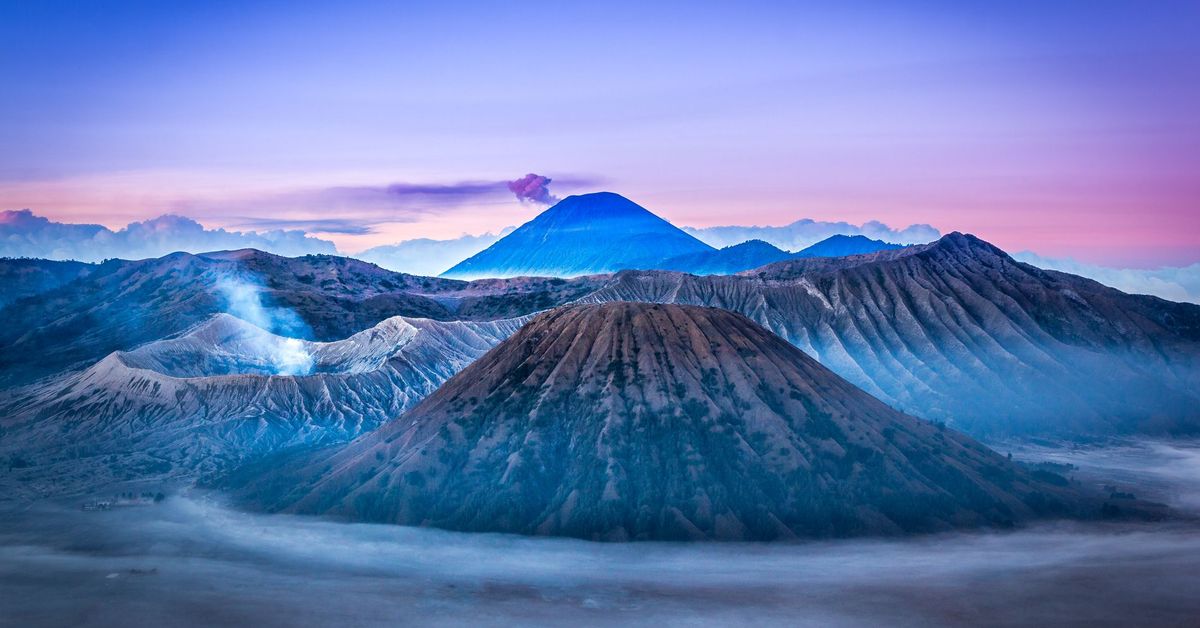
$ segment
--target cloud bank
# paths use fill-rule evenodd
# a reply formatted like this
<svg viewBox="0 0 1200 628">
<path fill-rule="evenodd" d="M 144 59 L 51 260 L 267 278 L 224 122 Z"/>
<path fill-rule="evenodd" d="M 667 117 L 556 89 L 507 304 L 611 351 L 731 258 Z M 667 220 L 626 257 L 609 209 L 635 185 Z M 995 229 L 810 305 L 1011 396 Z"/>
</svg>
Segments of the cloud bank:
<svg viewBox="0 0 1200 628">
<path fill-rule="evenodd" d="M 259 232 L 227 231 L 223 229 L 207 229 L 192 219 L 176 215 L 166 215 L 144 221 L 131 223 L 124 228 L 114 231 L 101 225 L 61 223 L 34 214 L 29 209 L 0 212 L 0 257 L 34 257 L 59 260 L 70 259 L 94 263 L 109 258 L 138 259 L 156 257 L 179 251 L 198 253 L 217 250 L 252 248 L 287 256 L 323 253 L 334 254 L 337 250 L 332 242 L 313 237 L 300 230 L 274 230 Z"/>
<path fill-rule="evenodd" d="M 1028 251 L 1012 254 L 1015 259 L 1043 268 L 1083 276 L 1128 293 L 1153 295 L 1167 300 L 1200 304 L 1200 263 L 1182 267 L 1165 267 L 1154 269 L 1113 268 L 1088 264 L 1069 259 L 1047 258 Z"/>
<path fill-rule="evenodd" d="M 915 224 L 902 229 L 894 229 L 879 221 L 870 221 L 860 225 L 843 222 L 829 222 L 803 219 L 784 226 L 722 226 L 702 228 L 682 227 L 685 231 L 704 242 L 716 248 L 722 248 L 754 239 L 762 240 L 787 251 L 798 251 L 834 235 L 863 235 L 870 238 L 898 244 L 919 244 L 933 241 L 942 236 L 938 229 L 926 224 Z"/>
</svg>

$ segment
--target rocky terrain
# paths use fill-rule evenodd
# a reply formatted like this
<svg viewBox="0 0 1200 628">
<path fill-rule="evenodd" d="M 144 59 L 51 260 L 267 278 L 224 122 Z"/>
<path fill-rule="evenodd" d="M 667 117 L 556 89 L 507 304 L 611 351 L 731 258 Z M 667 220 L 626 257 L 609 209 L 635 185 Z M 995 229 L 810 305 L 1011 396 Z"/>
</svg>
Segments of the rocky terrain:
<svg viewBox="0 0 1200 628">
<path fill-rule="evenodd" d="M 22 278 L 19 297 L 0 310 L 7 324 L 0 327 L 0 389 L 90 366 L 105 355 L 178 334 L 216 314 L 247 305 L 264 311 L 270 332 L 326 342 L 345 338 L 395 315 L 443 320 L 491 320 L 522 316 L 582 297 L 601 285 L 607 277 L 573 279 L 535 278 L 465 282 L 395 273 L 355 259 L 321 255 L 288 258 L 251 250 L 195 255 L 180 253 L 156 259 L 136 261 L 113 260 L 91 267 L 70 281 L 50 281 L 45 272 L 24 270 L 32 265 L 28 260 L 0 260 L 0 275 Z M 34 268 L 76 268 L 65 263 L 38 261 Z M 5 295 L 19 295 L 17 288 L 6 288 Z"/>
<path fill-rule="evenodd" d="M 1032 475 L 977 442 L 953 430 L 902 414 L 867 394 L 744 316 L 714 308 L 627 303 L 562 307 L 542 315 L 453 378 L 407 414 L 346 446 L 246 470 L 230 482 L 258 505 L 306 513 L 331 513 L 354 519 L 467 530 L 572 536 L 599 540 L 684 539 L 765 540 L 797 537 L 930 531 L 962 526 L 1008 526 L 1031 517 L 1074 511 L 1078 506 L 1066 480 L 1052 474 Z"/>
<path fill-rule="evenodd" d="M 84 371 L 6 391 L 0 398 L 0 459 L 10 467 L 3 479 L 11 493 L 45 495 L 82 490 L 126 480 L 187 482 L 235 462 L 251 460 L 285 448 L 345 442 L 400 415 L 458 371 L 519 328 L 525 318 L 488 322 L 449 322 L 393 317 L 347 339 L 331 342 L 311 342 L 278 336 L 222 313 L 176 338 L 154 342 L 128 352 L 115 352 Z"/>
</svg>

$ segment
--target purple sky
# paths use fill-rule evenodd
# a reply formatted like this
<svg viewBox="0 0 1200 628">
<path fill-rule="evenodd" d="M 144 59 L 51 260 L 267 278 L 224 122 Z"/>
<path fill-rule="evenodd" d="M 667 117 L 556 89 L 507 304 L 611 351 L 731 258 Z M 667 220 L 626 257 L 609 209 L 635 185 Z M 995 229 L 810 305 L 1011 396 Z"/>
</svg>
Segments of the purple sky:
<svg viewBox="0 0 1200 628">
<path fill-rule="evenodd" d="M 1008 249 L 1128 267 L 1200 262 L 1200 40 L 1200 2 L 1048 2 L 775 3 L 478 3 L 349 3 L 302 11 L 289 4 L 7 2 L 0 6 L 0 74 L 6 87 L 0 120 L 0 209 L 27 208 L 58 221 L 102 223 L 112 227 L 174 211 L 214 228 L 309 228 L 349 252 L 402 239 L 494 231 L 530 219 L 542 206 L 516 200 L 503 183 L 531 172 L 552 177 L 554 195 L 610 188 L 682 225 L 785 224 L 800 218 L 913 224 L 972 232 Z"/>
</svg>

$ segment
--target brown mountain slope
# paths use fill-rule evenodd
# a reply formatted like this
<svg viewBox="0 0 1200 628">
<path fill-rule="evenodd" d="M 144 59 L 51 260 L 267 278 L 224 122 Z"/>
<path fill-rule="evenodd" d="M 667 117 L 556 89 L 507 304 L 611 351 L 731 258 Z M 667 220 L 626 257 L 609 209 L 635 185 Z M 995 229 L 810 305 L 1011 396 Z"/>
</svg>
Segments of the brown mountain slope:
<svg viewBox="0 0 1200 628">
<path fill-rule="evenodd" d="M 243 493 L 270 509 L 339 514 L 355 519 L 466 530 L 573 536 L 594 539 L 760 539 L 938 530 L 958 526 L 1008 525 L 1017 520 L 1070 508 L 1070 492 L 1036 481 L 1006 459 L 957 432 L 896 412 L 743 316 L 712 308 L 626 303 L 563 307 L 542 315 L 446 383 L 413 410 L 341 450 L 309 457 L 282 470 L 247 471 Z"/>
<path fill-rule="evenodd" d="M 944 421 L 975 434 L 1032 433 L 1070 435 L 1132 432 L 1183 433 L 1200 430 L 1200 307 L 1120 292 L 1087 279 L 1025 265 L 976 237 L 954 233 L 928 245 L 866 255 L 781 262 L 733 277 L 701 277 L 658 271 L 620 273 L 585 302 L 636 301 L 707 305 L 740 312 L 788 340 L 840 375 L 902 411 Z"/>
</svg>

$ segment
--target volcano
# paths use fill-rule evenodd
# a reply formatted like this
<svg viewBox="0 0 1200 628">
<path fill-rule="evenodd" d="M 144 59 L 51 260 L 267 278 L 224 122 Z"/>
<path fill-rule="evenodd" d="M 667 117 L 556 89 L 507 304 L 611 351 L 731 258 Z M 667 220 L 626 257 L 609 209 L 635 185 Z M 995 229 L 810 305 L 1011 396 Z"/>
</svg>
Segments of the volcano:
<svg viewBox="0 0 1200 628">
<path fill-rule="evenodd" d="M 712 308 L 623 302 L 562 307 L 541 315 L 450 380 L 411 411 L 346 446 L 266 470 L 248 469 L 239 489 L 270 510 L 339 515 L 351 519 L 467 530 L 568 536 L 600 540 L 767 540 L 876 533 L 891 534 L 976 526 L 1006 526 L 1022 519 L 1072 509 L 1073 497 L 1061 476 L 1037 479 L 969 437 L 891 409 L 742 315 Z"/>
<path fill-rule="evenodd" d="M 443 277 L 466 279 L 489 277 L 548 276 L 565 277 L 604 273 L 633 268 L 657 268 L 665 260 L 688 254 L 714 252 L 714 249 L 625 197 L 608 191 L 567 197 L 483 251 L 458 264 L 444 273 Z"/>
</svg>

